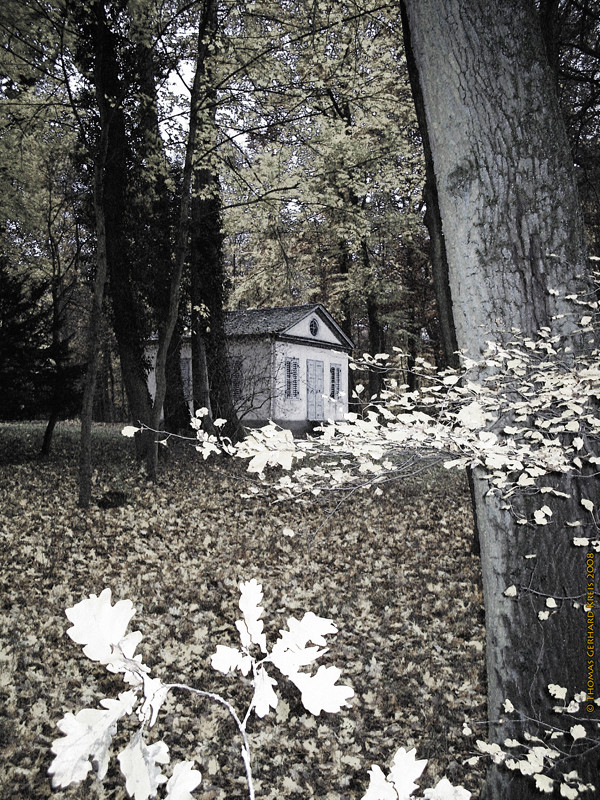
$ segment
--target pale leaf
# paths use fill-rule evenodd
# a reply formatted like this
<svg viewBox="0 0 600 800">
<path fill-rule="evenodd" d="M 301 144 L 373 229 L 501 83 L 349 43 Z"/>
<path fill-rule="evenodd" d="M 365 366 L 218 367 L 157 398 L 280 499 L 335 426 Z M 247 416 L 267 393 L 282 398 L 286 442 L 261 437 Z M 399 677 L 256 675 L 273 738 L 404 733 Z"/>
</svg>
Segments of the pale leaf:
<svg viewBox="0 0 600 800">
<path fill-rule="evenodd" d="M 549 684 L 548 689 L 551 696 L 557 699 L 562 700 L 566 699 L 567 689 L 556 684 Z"/>
<path fill-rule="evenodd" d="M 488 416 L 484 411 L 482 406 L 478 402 L 474 401 L 473 402 L 461 409 L 456 418 L 457 424 L 470 430 L 474 430 L 482 428 L 485 426 Z"/>
<path fill-rule="evenodd" d="M 122 429 L 121 433 L 124 437 L 133 438 L 137 432 L 141 431 L 141 428 L 133 426 L 126 426 Z"/>
<path fill-rule="evenodd" d="M 471 796 L 470 792 L 461 786 L 454 786 L 449 782 L 447 778 L 442 778 L 438 783 L 435 788 L 426 788 L 424 791 L 424 798 L 427 800 L 470 800 Z"/>
<path fill-rule="evenodd" d="M 148 746 L 144 740 L 142 730 L 135 733 L 127 747 L 118 755 L 121 771 L 126 780 L 126 789 L 129 795 L 136 800 L 146 800 L 155 796 L 159 785 L 166 782 L 167 778 L 162 773 L 159 764 L 165 764 L 169 762 L 168 747 L 164 742 L 160 741 Z"/>
<path fill-rule="evenodd" d="M 303 705 L 311 713 L 317 716 L 323 711 L 336 713 L 344 706 L 349 706 L 347 700 L 354 696 L 354 691 L 351 687 L 335 684 L 342 672 L 335 666 L 321 666 L 315 675 L 310 675 L 303 673 L 299 673 L 289 676 L 291 680 L 301 692 Z"/>
<path fill-rule="evenodd" d="M 298 672 L 301 667 L 309 665 L 327 650 L 317 647 L 307 647 L 308 642 L 312 641 L 316 645 L 325 645 L 326 641 L 324 637 L 329 634 L 337 633 L 337 628 L 332 620 L 319 617 L 312 612 L 306 612 L 302 619 L 287 618 L 289 630 L 280 630 L 280 635 L 271 652 L 269 659 L 284 675 L 289 676 Z"/>
<path fill-rule="evenodd" d="M 149 728 L 153 727 L 156 721 L 158 713 L 168 694 L 169 690 L 169 686 L 162 683 L 160 679 L 153 679 L 144 674 L 143 679 L 145 701 L 138 713 L 140 719 L 147 722 Z"/>
<path fill-rule="evenodd" d="M 193 768 L 194 762 L 184 761 L 177 764 L 174 768 L 172 776 L 167 783 L 166 787 L 167 791 L 166 800 L 193 800 L 191 793 L 201 784 L 201 772 Z"/>
<path fill-rule="evenodd" d="M 254 709 L 257 716 L 261 718 L 265 717 L 269 712 L 271 708 L 276 709 L 278 704 L 278 698 L 272 688 L 278 683 L 267 674 L 266 670 L 261 666 L 257 671 L 255 682 L 255 692 L 253 700 Z"/>
<path fill-rule="evenodd" d="M 100 702 L 105 710 L 93 709 L 83 709 L 75 715 L 68 713 L 58 722 L 58 728 L 65 736 L 53 742 L 51 750 L 56 755 L 47 772 L 52 776 L 52 787 L 63 788 L 84 779 L 94 764 L 97 770 L 99 779 L 103 778 L 106 773 L 109 759 L 108 751 L 113 737 L 117 729 L 117 722 L 124 716 L 130 714 L 137 700 L 134 691 L 128 691 L 120 694 L 118 699 L 105 699 Z"/>
<path fill-rule="evenodd" d="M 135 614 L 135 610 L 130 600 L 122 600 L 111 606 L 111 589 L 106 587 L 98 597 L 94 594 L 65 611 L 66 615 L 73 626 L 66 631 L 73 641 L 84 646 L 83 651 L 86 656 L 92 660 L 107 664 L 113 655 L 113 651 L 126 636 L 126 631 L 130 621 Z M 129 635 L 128 641 L 138 643 L 142 637 L 139 631 Z"/>
<path fill-rule="evenodd" d="M 244 655 L 237 649 L 222 645 L 218 645 L 215 652 L 211 658 L 211 666 L 216 670 L 226 674 L 238 668 L 243 675 L 247 675 L 251 668 L 252 660 L 250 656 Z"/>
<path fill-rule="evenodd" d="M 239 607 L 244 616 L 244 621 L 240 620 L 236 622 L 243 646 L 249 648 L 252 643 L 258 645 L 263 653 L 267 652 L 265 635 L 263 631 L 263 622 L 259 619 L 265 610 L 260 605 L 263 598 L 262 586 L 253 578 L 252 580 L 240 583 L 239 587 L 240 591 Z"/>
<path fill-rule="evenodd" d="M 546 775 L 542 774 L 537 774 L 533 776 L 538 791 L 549 794 L 553 792 L 554 786 L 554 782 L 551 778 Z"/>
<path fill-rule="evenodd" d="M 421 774 L 427 763 L 427 760 L 416 760 L 416 749 L 412 749 L 408 751 L 401 747 L 396 753 L 393 760 L 388 779 L 393 783 L 400 798 L 409 797 L 418 786 L 414 782 Z"/>
<path fill-rule="evenodd" d="M 570 733 L 574 740 L 585 738 L 587 737 L 587 732 L 584 726 L 580 724 L 570 727 Z"/>
<path fill-rule="evenodd" d="M 392 784 L 387 780 L 381 768 L 377 765 L 372 765 L 372 767 L 368 772 L 370 779 L 369 786 L 366 793 L 363 795 L 362 800 L 398 800 L 398 796 L 396 791 Z"/>
</svg>

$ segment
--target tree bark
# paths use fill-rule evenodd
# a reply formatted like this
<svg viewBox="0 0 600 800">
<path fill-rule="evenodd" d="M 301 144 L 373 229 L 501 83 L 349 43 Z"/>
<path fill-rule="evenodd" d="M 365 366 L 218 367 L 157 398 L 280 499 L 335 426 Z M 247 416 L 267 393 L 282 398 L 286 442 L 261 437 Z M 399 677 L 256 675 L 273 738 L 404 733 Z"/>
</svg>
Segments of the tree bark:
<svg viewBox="0 0 600 800">
<path fill-rule="evenodd" d="M 175 246 L 175 259 L 171 275 L 166 316 L 160 327 L 157 354 L 155 367 L 156 391 L 152 409 L 152 429 L 159 430 L 166 392 L 166 364 L 169 348 L 178 318 L 182 276 L 188 252 L 189 240 L 192 185 L 198 136 L 203 121 L 201 117 L 201 101 L 206 92 L 205 80 L 206 68 L 206 60 L 209 52 L 207 38 L 216 10 L 217 0 L 207 0 L 199 22 L 197 40 L 197 51 L 194 77 L 190 99 L 190 118 L 182 180 L 181 199 Z M 155 436 L 148 452 L 146 462 L 147 473 L 151 480 L 156 480 L 158 452 L 158 443 Z"/>
<path fill-rule="evenodd" d="M 110 120 L 107 99 L 103 89 L 102 72 L 103 42 L 99 32 L 95 45 L 94 78 L 97 102 L 100 114 L 100 133 L 94 168 L 94 208 L 96 227 L 96 271 L 87 337 L 87 363 L 82 404 L 79 467 L 78 503 L 82 508 L 88 508 L 91 498 L 92 460 L 91 437 L 95 390 L 99 359 L 99 352 L 104 294 L 108 271 L 105 218 L 104 213 L 104 186 L 106 158 Z"/>
<path fill-rule="evenodd" d="M 127 228 L 130 223 L 128 196 L 128 183 L 132 167 L 126 135 L 126 122 L 122 103 L 125 93 L 119 73 L 119 66 L 114 32 L 108 26 L 103 3 L 99 3 L 98 23 L 94 30 L 102 49 L 101 73 L 102 91 L 111 102 L 104 181 L 103 199 L 106 230 L 106 243 L 109 277 L 108 287 L 112 306 L 113 326 L 118 346 L 122 374 L 128 401 L 130 416 L 135 423 L 142 422 L 147 424 L 150 420 L 151 404 L 148 390 L 144 356 L 145 332 L 140 322 L 140 304 L 134 289 L 135 265 L 129 242 L 130 238 Z M 143 456 L 139 450 L 142 439 L 136 436 L 138 456 Z"/>
<path fill-rule="evenodd" d="M 232 398 L 223 308 L 226 294 L 226 277 L 224 271 L 222 244 L 220 187 L 217 178 L 208 168 L 196 169 L 194 196 L 192 200 L 192 232 L 190 245 L 191 299 L 193 314 L 192 337 L 193 367 L 199 371 L 194 377 L 199 399 L 208 391 L 210 402 L 201 404 L 210 410 L 208 415 L 227 419 L 223 432 L 234 440 L 239 438 L 239 424 Z"/>
<path fill-rule="evenodd" d="M 405 0 L 406 15 L 422 99 L 448 263 L 448 286 L 458 347 L 471 357 L 479 360 L 489 340 L 504 342 L 515 336 L 515 328 L 533 339 L 543 326 L 566 338 L 575 353 L 582 347 L 567 294 L 589 290 L 583 228 L 569 151 L 533 1 L 507 0 L 492 4 L 482 0 Z M 543 504 L 538 494 L 517 499 L 519 513 L 513 516 L 498 497 L 488 494 L 490 486 L 482 469 L 474 472 L 474 504 L 480 536 L 487 637 L 488 702 L 491 740 L 502 744 L 507 737 L 522 739 L 524 731 L 539 735 L 541 723 L 557 724 L 547 686 L 551 682 L 567 688 L 569 697 L 585 689 L 585 615 L 568 600 L 560 601 L 559 610 L 543 623 L 537 618 L 546 597 L 577 598 L 583 594 L 585 554 L 572 543 L 573 534 L 565 522 L 581 518 L 580 498 L 598 494 L 598 478 L 547 476 L 544 483 L 570 495 L 547 502 L 553 513 L 550 526 L 517 526 L 515 516 L 530 516 Z M 532 779 L 502 768 L 490 771 L 485 797 L 495 800 L 518 800 L 535 795 Z M 585 781 L 597 776 L 597 759 L 589 750 L 568 761 L 565 771 L 576 768 Z M 517 712 L 506 717 L 502 706 L 509 698 Z M 520 588 L 516 599 L 503 595 L 511 584 Z"/>
</svg>

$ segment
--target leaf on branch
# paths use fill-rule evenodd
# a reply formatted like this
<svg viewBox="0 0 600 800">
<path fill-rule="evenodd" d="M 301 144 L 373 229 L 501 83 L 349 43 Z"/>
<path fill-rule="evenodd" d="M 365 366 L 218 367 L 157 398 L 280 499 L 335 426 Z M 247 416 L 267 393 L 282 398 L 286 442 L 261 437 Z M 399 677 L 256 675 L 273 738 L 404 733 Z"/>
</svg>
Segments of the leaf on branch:
<svg viewBox="0 0 600 800">
<path fill-rule="evenodd" d="M 393 760 L 389 775 L 386 777 L 378 765 L 373 765 L 369 771 L 370 782 L 367 792 L 361 800 L 407 800 L 418 786 L 414 782 L 421 774 L 427 763 L 427 760 L 416 760 L 416 752 L 414 748 L 408 751 L 401 747 L 396 753 Z M 458 800 L 468 800 L 470 793 L 465 796 L 458 796 Z M 444 798 L 447 796 L 437 794 L 432 796 Z M 428 792 L 435 792 L 431 788 Z"/>
<path fill-rule="evenodd" d="M 587 738 L 587 732 L 584 726 L 580 724 L 570 727 L 570 733 L 574 740 Z"/>
<path fill-rule="evenodd" d="M 551 696 L 557 699 L 562 700 L 566 699 L 567 689 L 556 684 L 549 684 L 548 689 Z"/>
<path fill-rule="evenodd" d="M 111 606 L 111 588 L 105 588 L 99 596 L 92 594 L 86 599 L 66 610 L 66 616 L 73 625 L 67 632 L 71 639 L 80 645 L 84 645 L 83 652 L 91 660 L 112 666 L 112 671 L 125 671 L 119 668 L 118 662 L 122 661 L 122 653 L 128 658 L 133 658 L 135 650 L 143 635 L 138 631 L 126 634 L 129 623 L 136 612 L 130 600 L 122 600 Z"/>
<path fill-rule="evenodd" d="M 543 774 L 537 774 L 533 777 L 538 791 L 549 794 L 553 792 L 554 786 L 554 780 L 548 776 Z"/>
<path fill-rule="evenodd" d="M 173 774 L 166 785 L 167 791 L 166 800 L 193 800 L 191 793 L 201 784 L 201 772 L 193 768 L 193 762 L 184 761 L 177 764 L 173 770 Z"/>
<path fill-rule="evenodd" d="M 217 645 L 216 651 L 211 658 L 211 666 L 216 670 L 226 674 L 238 668 L 244 676 L 248 674 L 252 666 L 252 660 L 251 656 L 242 654 L 238 649 L 222 645 Z"/>
<path fill-rule="evenodd" d="M 263 718 L 268 714 L 271 708 L 276 709 L 278 704 L 278 698 L 272 688 L 278 683 L 267 674 L 266 670 L 261 666 L 257 672 L 255 682 L 255 692 L 253 702 L 255 712 L 258 717 Z"/>
<path fill-rule="evenodd" d="M 449 782 L 447 778 L 442 778 L 438 783 L 435 788 L 428 788 L 424 790 L 424 796 L 425 800 L 470 800 L 472 793 L 461 786 L 454 786 Z"/>
<path fill-rule="evenodd" d="M 249 648 L 253 644 L 258 645 L 263 653 L 267 653 L 266 638 L 263 632 L 263 623 L 259 618 L 265 611 L 260 605 L 263 598 L 262 585 L 254 579 L 239 584 L 240 594 L 239 607 L 245 618 L 236 622 L 236 626 L 239 632 L 243 647 Z"/>
<path fill-rule="evenodd" d="M 125 426 L 120 433 L 127 438 L 133 438 L 137 432 L 141 431 L 142 429 L 138 427 L 132 426 Z"/>
<path fill-rule="evenodd" d="M 476 430 L 485 427 L 487 421 L 491 416 L 485 413 L 483 407 L 477 401 L 473 401 L 468 405 L 460 410 L 456 417 L 457 424 L 470 430 Z"/>
<path fill-rule="evenodd" d="M 369 786 L 366 793 L 363 795 L 362 800 L 398 800 L 398 795 L 393 785 L 388 781 L 380 767 L 377 765 L 372 765 L 372 767 L 368 772 L 370 779 Z"/>
<path fill-rule="evenodd" d="M 318 647 L 306 647 L 309 641 L 316 645 L 326 645 L 325 635 L 337 633 L 337 628 L 331 620 L 319 617 L 312 612 L 306 612 L 302 619 L 288 618 L 288 631 L 280 630 L 280 635 L 268 659 L 287 677 L 298 672 L 300 668 L 310 664 L 327 651 Z"/>
<path fill-rule="evenodd" d="M 136 800 L 146 800 L 155 796 L 159 785 L 166 782 L 167 778 L 162 773 L 159 764 L 165 764 L 169 762 L 168 746 L 162 741 L 157 742 L 149 746 L 145 742 L 141 728 L 134 735 L 129 744 L 118 756 L 121 770 L 126 780 L 126 789 L 129 795 Z"/>
<path fill-rule="evenodd" d="M 311 713 L 317 716 L 323 711 L 337 713 L 342 707 L 350 705 L 347 700 L 354 696 L 353 688 L 343 685 L 335 685 L 341 674 L 339 668 L 332 666 L 320 666 L 316 674 L 297 673 L 288 677 L 301 692 L 303 705 Z"/>
<path fill-rule="evenodd" d="M 153 727 L 156 721 L 159 711 L 167 696 L 169 691 L 169 686 L 163 684 L 161 680 L 157 678 L 156 679 L 143 675 L 145 700 L 138 713 L 140 720 L 147 722 L 149 728 Z"/>
<path fill-rule="evenodd" d="M 107 770 L 109 757 L 108 752 L 112 739 L 117 729 L 117 723 L 122 717 L 131 713 L 138 698 L 132 690 L 119 694 L 118 699 L 102 699 L 101 704 L 105 710 L 93 709 L 83 709 L 75 715 L 68 713 L 58 722 L 58 729 L 66 735 L 54 741 L 51 749 L 56 755 L 47 772 L 52 776 L 52 786 L 58 789 L 84 780 L 94 763 L 100 780 L 104 777 Z"/>
</svg>

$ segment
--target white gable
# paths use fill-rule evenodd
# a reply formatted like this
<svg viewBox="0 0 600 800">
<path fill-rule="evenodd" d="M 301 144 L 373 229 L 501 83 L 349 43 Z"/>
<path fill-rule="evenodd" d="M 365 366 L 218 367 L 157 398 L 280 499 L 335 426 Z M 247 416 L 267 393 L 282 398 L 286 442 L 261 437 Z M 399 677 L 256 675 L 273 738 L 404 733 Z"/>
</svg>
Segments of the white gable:
<svg viewBox="0 0 600 800">
<path fill-rule="evenodd" d="M 281 332 L 282 336 L 288 337 L 296 337 L 308 340 L 308 342 L 319 342 L 341 346 L 347 349 L 347 344 L 329 321 L 315 311 L 306 315 L 303 319 Z"/>
</svg>

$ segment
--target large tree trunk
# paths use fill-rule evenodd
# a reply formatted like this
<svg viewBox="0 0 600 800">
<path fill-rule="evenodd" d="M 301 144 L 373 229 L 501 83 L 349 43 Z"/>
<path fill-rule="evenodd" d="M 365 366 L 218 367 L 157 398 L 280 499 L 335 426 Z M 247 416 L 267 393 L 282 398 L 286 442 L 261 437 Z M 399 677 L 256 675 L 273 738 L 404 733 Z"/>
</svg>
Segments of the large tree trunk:
<svg viewBox="0 0 600 800">
<path fill-rule="evenodd" d="M 570 341 L 574 353 L 580 347 L 570 305 L 563 295 L 587 289 L 585 241 L 570 156 L 533 2 L 526 0 L 404 0 L 426 122 L 448 264 L 448 287 L 458 347 L 475 360 L 481 356 L 488 340 L 507 341 L 517 328 L 532 338 L 543 325 Z M 553 510 L 552 523 L 542 528 L 516 524 L 515 516 L 531 515 L 545 502 L 535 495 L 518 499 L 520 514 L 513 515 L 497 497 L 487 494 L 490 487 L 485 474 L 476 469 L 474 484 L 475 511 L 480 535 L 487 634 L 487 659 L 490 738 L 502 744 L 507 737 L 522 738 L 524 732 L 539 733 L 541 723 L 559 724 L 547 686 L 552 683 L 568 688 L 570 697 L 585 688 L 585 615 L 568 601 L 559 601 L 560 610 L 543 623 L 537 618 L 547 596 L 563 598 L 581 597 L 584 590 L 585 552 L 572 545 L 573 532 L 564 523 L 581 517 L 580 499 L 598 493 L 597 479 L 553 476 L 543 482 L 571 495 L 545 503 Z M 491 770 L 486 797 L 516 800 L 536 795 L 532 780 L 503 769 Z M 597 773 L 597 757 L 589 753 L 568 761 L 565 771 L 576 768 L 584 779 L 593 780 Z M 509 698 L 517 711 L 506 718 L 502 705 Z M 521 588 L 516 599 L 503 595 L 511 584 Z M 567 732 L 572 719 L 564 717 Z M 558 297 L 550 289 L 564 290 Z"/>
<path fill-rule="evenodd" d="M 134 289 L 135 267 L 129 243 L 128 220 L 128 182 L 132 167 L 128 153 L 125 117 L 122 102 L 124 95 L 123 85 L 119 73 L 115 34 L 108 26 L 104 4 L 98 3 L 99 17 L 95 32 L 102 47 L 102 62 L 101 71 L 102 89 L 106 97 L 111 99 L 110 122 L 108 131 L 103 200 L 106 225 L 106 242 L 109 277 L 108 287 L 112 304 L 113 326 L 118 346 L 122 374 L 128 401 L 130 416 L 134 422 L 150 423 L 151 408 L 144 357 L 145 332 L 140 323 L 141 318 L 140 305 Z M 138 458 L 142 456 L 140 449 L 142 439 L 137 437 Z"/>
</svg>

